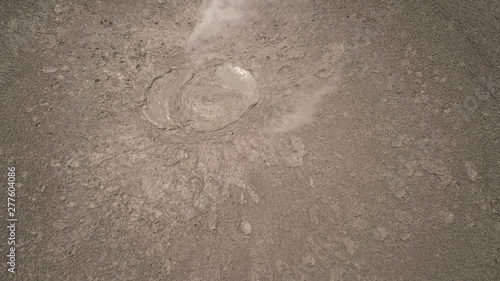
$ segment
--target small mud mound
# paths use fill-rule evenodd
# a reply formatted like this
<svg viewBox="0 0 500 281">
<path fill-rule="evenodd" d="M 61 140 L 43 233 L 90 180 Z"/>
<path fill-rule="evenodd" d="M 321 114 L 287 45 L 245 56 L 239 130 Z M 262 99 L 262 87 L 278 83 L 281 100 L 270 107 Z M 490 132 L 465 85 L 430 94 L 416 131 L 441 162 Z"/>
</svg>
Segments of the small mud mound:
<svg viewBox="0 0 500 281">
<path fill-rule="evenodd" d="M 259 102 L 260 98 L 257 81 L 251 72 L 231 63 L 216 59 L 200 65 L 192 67 L 184 71 L 172 70 L 155 80 L 146 94 L 147 104 L 142 112 L 145 118 L 157 127 L 168 130 L 174 134 L 182 134 L 212 132 L 221 130 L 232 124 L 237 122 L 255 105 Z"/>
</svg>

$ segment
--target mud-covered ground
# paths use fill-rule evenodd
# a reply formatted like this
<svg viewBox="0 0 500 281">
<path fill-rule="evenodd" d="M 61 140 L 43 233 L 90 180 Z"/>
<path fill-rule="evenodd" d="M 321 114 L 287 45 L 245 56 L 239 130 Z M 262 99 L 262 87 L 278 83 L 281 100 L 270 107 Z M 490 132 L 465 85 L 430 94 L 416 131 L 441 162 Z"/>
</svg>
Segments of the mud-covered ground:
<svg viewBox="0 0 500 281">
<path fill-rule="evenodd" d="M 306 1 L 228 1 L 133 0 L 109 1 L 24 1 L 0 0 L 0 196 L 2 280 L 350 280 L 500 280 L 500 2 L 493 0 L 467 1 L 436 0 Z M 203 68 L 214 61 L 231 63 L 251 73 L 258 86 L 250 101 L 199 86 L 181 86 L 206 79 Z M 174 92 L 181 95 L 179 104 L 153 104 Z M 15 185 L 7 172 L 15 166 Z M 5 227 L 15 221 L 15 230 Z"/>
</svg>

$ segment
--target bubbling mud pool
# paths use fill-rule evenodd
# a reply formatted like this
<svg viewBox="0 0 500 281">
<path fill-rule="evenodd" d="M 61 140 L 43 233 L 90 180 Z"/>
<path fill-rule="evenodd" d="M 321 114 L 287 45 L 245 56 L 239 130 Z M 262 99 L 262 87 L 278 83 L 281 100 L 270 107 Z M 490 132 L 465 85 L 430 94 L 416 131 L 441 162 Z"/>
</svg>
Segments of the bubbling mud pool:
<svg viewBox="0 0 500 281">
<path fill-rule="evenodd" d="M 193 66 L 183 71 L 172 69 L 154 81 L 146 94 L 147 102 L 142 111 L 144 117 L 158 128 L 170 130 L 179 130 L 189 132 L 208 132 L 220 130 L 238 121 L 254 106 L 259 102 L 260 98 L 257 80 L 251 72 L 234 64 L 219 59 L 215 59 L 198 66 Z"/>
</svg>

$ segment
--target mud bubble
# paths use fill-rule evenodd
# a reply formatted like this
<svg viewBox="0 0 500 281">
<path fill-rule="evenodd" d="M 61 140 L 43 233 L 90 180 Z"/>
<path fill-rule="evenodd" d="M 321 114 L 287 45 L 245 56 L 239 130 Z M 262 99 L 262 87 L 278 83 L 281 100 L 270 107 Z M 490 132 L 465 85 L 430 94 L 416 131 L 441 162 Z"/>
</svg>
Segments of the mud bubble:
<svg viewBox="0 0 500 281">
<path fill-rule="evenodd" d="M 172 70 L 153 81 L 146 94 L 146 105 L 142 111 L 144 117 L 157 127 L 171 131 L 194 132 L 211 132 L 221 130 L 229 125 L 237 122 L 254 106 L 259 102 L 260 98 L 257 80 L 251 72 L 235 64 L 215 59 L 198 66 L 194 66 L 184 70 Z"/>
</svg>

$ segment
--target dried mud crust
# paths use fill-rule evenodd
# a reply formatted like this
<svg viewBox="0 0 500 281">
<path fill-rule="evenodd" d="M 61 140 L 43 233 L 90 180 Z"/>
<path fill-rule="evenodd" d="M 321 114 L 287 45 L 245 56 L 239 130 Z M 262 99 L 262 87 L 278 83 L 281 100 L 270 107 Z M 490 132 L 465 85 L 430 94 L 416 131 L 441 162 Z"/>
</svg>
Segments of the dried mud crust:
<svg viewBox="0 0 500 281">
<path fill-rule="evenodd" d="M 454 28 L 458 25 L 436 14 L 436 9 L 424 1 L 251 1 L 256 6 L 239 25 L 220 27 L 220 35 L 193 41 L 194 51 L 185 48 L 199 15 L 199 1 L 123 1 L 119 3 L 78 1 L 59 3 L 44 1 L 19 10 L 18 19 L 6 19 L 5 32 L 10 50 L 43 57 L 43 65 L 32 69 L 43 83 L 27 82 L 18 111 L 37 126 L 32 137 L 55 132 L 62 141 L 46 138 L 56 152 L 44 162 L 62 184 L 24 183 L 22 244 L 19 257 L 22 264 L 20 280 L 395 280 L 497 279 L 499 259 L 498 184 L 498 105 L 493 97 L 499 85 L 473 52 L 482 45 L 470 45 Z M 159 129 L 141 117 L 141 105 L 148 102 L 145 92 L 170 86 L 169 68 L 181 74 L 192 66 L 191 55 L 222 54 L 223 59 L 252 72 L 259 84 L 259 101 L 234 122 L 218 130 L 194 130 L 182 117 L 178 130 Z M 476 72 L 476 80 L 484 80 L 486 93 L 465 74 L 469 70 Z M 29 166 L 22 179 L 47 175 Z M 475 58 L 465 68 L 462 58 Z M 210 129 L 226 123 L 210 123 Z"/>
<path fill-rule="evenodd" d="M 13 81 L 19 73 L 20 69 L 16 67 L 15 60 L 15 53 L 10 50 L 8 46 L 4 43 L 4 39 L 0 34 L 0 94 L 7 94 L 7 88 L 15 81 Z"/>
</svg>

